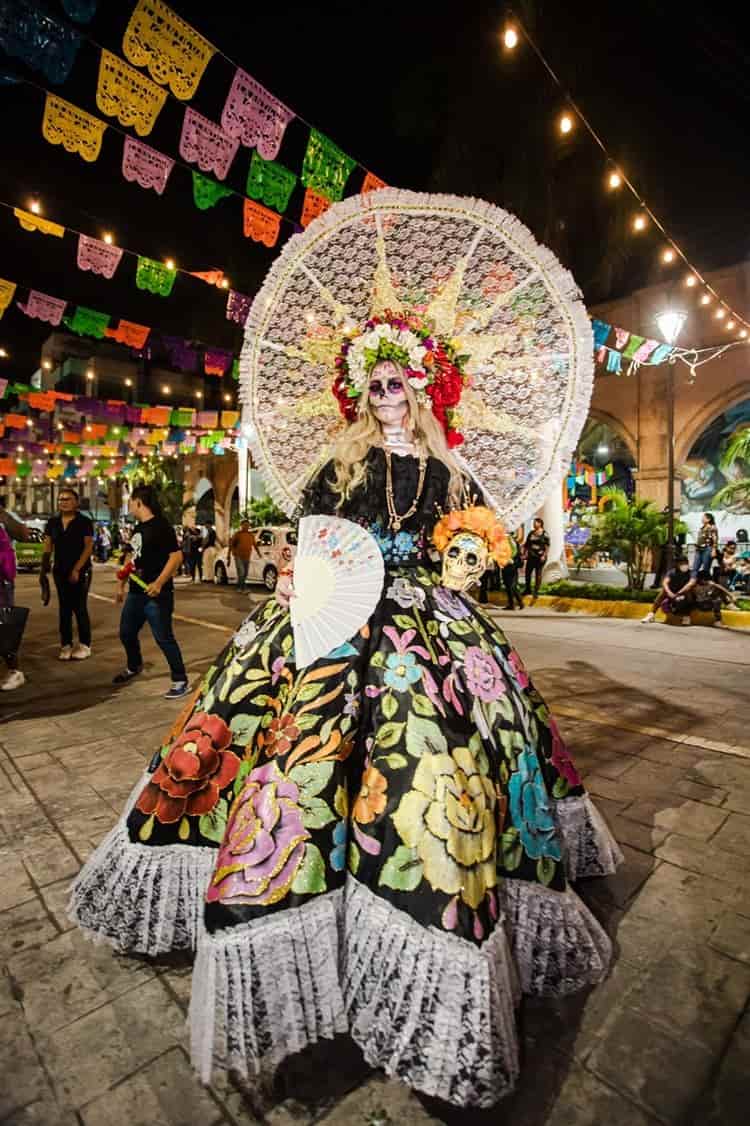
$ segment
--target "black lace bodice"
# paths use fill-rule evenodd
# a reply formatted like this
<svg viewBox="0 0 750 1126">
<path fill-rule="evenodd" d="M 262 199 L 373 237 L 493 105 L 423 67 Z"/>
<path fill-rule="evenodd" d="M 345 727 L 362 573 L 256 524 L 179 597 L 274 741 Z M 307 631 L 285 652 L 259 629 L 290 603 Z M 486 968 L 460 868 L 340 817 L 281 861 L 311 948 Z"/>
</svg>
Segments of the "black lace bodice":
<svg viewBox="0 0 750 1126">
<path fill-rule="evenodd" d="M 435 457 L 428 458 L 424 485 L 417 509 L 403 524 L 399 532 L 390 531 L 386 495 L 386 459 L 382 447 L 372 447 L 367 456 L 368 470 L 365 484 L 359 488 L 337 509 L 338 495 L 333 489 L 334 471 L 332 462 L 327 463 L 305 490 L 301 504 L 301 515 L 321 514 L 341 516 L 368 528 L 378 541 L 387 565 L 412 566 L 427 562 L 430 538 L 436 522 L 447 505 L 449 474 L 447 467 Z M 397 513 L 405 513 L 411 507 L 417 491 L 419 472 L 418 458 L 410 455 L 402 456 L 394 454 L 392 458 L 394 503 Z"/>
</svg>

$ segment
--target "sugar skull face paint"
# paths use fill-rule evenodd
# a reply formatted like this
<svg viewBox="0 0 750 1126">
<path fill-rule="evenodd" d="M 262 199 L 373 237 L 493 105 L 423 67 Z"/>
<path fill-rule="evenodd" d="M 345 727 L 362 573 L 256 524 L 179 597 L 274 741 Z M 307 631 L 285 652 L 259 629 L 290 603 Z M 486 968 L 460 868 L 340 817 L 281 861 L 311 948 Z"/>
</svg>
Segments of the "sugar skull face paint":
<svg viewBox="0 0 750 1126">
<path fill-rule="evenodd" d="M 403 426 L 408 414 L 408 404 L 401 367 L 391 361 L 383 361 L 375 365 L 370 377 L 369 388 L 369 399 L 371 410 L 381 424 L 387 426 Z"/>
</svg>

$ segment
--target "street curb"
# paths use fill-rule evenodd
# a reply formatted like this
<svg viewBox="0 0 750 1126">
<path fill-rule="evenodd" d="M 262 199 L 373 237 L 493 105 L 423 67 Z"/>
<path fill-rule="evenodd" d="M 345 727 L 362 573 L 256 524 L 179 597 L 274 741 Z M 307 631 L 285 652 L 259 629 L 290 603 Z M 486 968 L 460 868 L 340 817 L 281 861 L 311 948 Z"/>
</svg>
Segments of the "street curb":
<svg viewBox="0 0 750 1126">
<path fill-rule="evenodd" d="M 524 598 L 524 605 L 547 609 L 562 613 L 576 612 L 599 617 L 640 620 L 650 608 L 648 603 L 627 601 L 605 600 L 540 595 L 535 599 L 528 597 Z M 750 612 L 729 610 L 722 610 L 722 617 L 726 625 L 734 629 L 750 630 Z M 710 625 L 711 615 L 707 614 L 698 616 L 694 611 L 694 623 Z M 496 604 L 504 603 L 504 595 L 492 592 L 489 599 Z M 657 621 L 666 622 L 666 617 L 660 613 Z"/>
</svg>

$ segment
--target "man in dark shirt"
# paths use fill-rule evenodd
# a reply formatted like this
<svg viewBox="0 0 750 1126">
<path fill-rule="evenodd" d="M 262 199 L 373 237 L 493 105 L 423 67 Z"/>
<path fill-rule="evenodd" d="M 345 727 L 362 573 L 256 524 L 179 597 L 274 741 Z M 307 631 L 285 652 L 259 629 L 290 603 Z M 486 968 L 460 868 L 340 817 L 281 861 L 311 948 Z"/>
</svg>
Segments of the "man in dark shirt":
<svg viewBox="0 0 750 1126">
<path fill-rule="evenodd" d="M 46 577 L 52 571 L 59 602 L 60 660 L 83 660 L 91 656 L 91 629 L 87 606 L 87 599 L 91 575 L 91 560 L 94 538 L 94 528 L 91 520 L 80 513 L 78 493 L 72 487 L 64 486 L 58 494 L 59 514 L 49 520 L 45 528 L 44 551 L 40 576 Z M 73 616 L 77 622 L 79 643 L 73 647 Z"/>
<path fill-rule="evenodd" d="M 646 623 L 654 622 L 656 611 L 661 609 L 666 613 L 681 614 L 683 618 L 683 624 L 690 625 L 690 610 L 692 602 L 691 594 L 695 584 L 695 580 L 690 573 L 690 566 L 687 557 L 681 556 L 676 559 L 675 567 L 664 577 L 662 589 L 657 596 L 650 610 L 641 621 Z"/>
<path fill-rule="evenodd" d="M 152 486 L 140 485 L 134 488 L 129 503 L 130 514 L 138 521 L 130 540 L 133 577 L 121 581 L 117 601 L 124 601 L 120 626 L 120 638 L 125 648 L 127 659 L 126 669 L 114 678 L 113 683 L 119 685 L 127 683 L 142 671 L 143 664 L 138 634 L 147 620 L 154 637 L 168 662 L 172 679 L 171 687 L 165 694 L 166 698 L 177 698 L 188 693 L 188 683 L 182 655 L 172 630 L 174 600 L 173 575 L 179 570 L 183 557 L 178 545 L 175 530 L 164 517 Z"/>
</svg>

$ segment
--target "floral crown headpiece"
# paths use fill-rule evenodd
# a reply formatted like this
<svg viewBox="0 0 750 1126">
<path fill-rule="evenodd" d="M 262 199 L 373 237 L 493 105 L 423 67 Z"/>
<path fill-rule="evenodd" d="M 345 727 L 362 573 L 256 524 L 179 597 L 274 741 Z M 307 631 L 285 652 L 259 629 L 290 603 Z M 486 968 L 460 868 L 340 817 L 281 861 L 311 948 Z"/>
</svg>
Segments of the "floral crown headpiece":
<svg viewBox="0 0 750 1126">
<path fill-rule="evenodd" d="M 439 338 L 430 324 L 416 313 L 399 314 L 386 310 L 383 316 L 372 316 L 362 328 L 348 333 L 334 361 L 336 370 L 332 391 L 338 402 L 341 413 L 349 423 L 356 419 L 359 399 L 367 391 L 370 374 L 378 362 L 390 360 L 400 365 L 421 406 L 431 406 L 433 414 L 443 427 L 449 447 L 459 446 L 465 440 L 453 425 L 455 409 L 470 378 L 463 368 L 469 356 L 459 355 L 451 342 Z"/>
<path fill-rule="evenodd" d="M 509 539 L 504 526 L 492 510 L 484 506 L 471 506 L 461 510 L 455 510 L 443 516 L 434 527 L 432 538 L 434 546 L 442 554 L 456 535 L 462 532 L 473 534 L 481 538 L 485 543 L 491 556 L 501 568 L 510 562 L 513 556 Z"/>
</svg>

